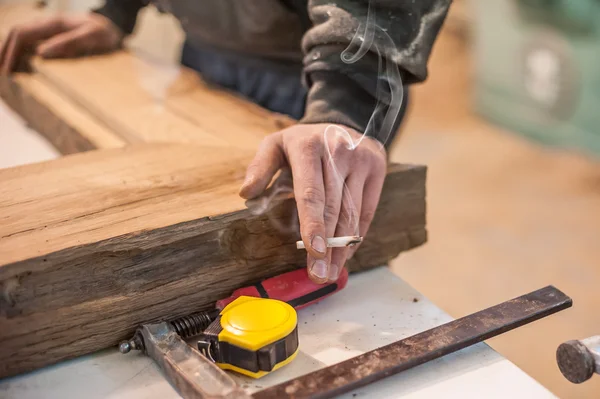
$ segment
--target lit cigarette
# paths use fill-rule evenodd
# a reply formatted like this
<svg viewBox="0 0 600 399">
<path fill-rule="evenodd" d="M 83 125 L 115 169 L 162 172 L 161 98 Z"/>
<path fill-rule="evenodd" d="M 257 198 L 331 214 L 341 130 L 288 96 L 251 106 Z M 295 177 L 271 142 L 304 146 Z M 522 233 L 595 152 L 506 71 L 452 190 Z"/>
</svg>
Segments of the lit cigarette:
<svg viewBox="0 0 600 399">
<path fill-rule="evenodd" d="M 342 237 L 333 237 L 327 239 L 327 247 L 331 248 L 332 247 L 350 247 L 360 243 L 363 241 L 363 237 L 359 236 L 344 236 Z M 297 249 L 305 249 L 304 241 L 297 241 L 296 243 Z"/>
</svg>

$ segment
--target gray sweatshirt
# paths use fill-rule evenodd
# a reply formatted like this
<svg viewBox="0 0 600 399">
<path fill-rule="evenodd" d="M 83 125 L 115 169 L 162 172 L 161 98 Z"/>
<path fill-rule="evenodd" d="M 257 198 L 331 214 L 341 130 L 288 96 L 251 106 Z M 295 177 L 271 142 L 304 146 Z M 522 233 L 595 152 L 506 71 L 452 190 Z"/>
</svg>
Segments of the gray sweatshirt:
<svg viewBox="0 0 600 399">
<path fill-rule="evenodd" d="M 302 65 L 303 78 L 308 90 L 305 114 L 300 123 L 339 123 L 364 132 L 375 109 L 380 115 L 370 129 L 385 128 L 387 114 L 393 114 L 398 100 L 398 86 L 424 81 L 427 76 L 427 63 L 435 40 L 446 16 L 451 0 L 189 0 L 107 0 L 104 6 L 97 11 L 110 19 L 127 34 L 133 31 L 138 11 L 151 2 L 162 11 L 171 13 L 179 20 L 190 44 L 200 48 L 208 47 L 240 58 L 270 61 L 281 65 L 290 64 Z"/>
</svg>

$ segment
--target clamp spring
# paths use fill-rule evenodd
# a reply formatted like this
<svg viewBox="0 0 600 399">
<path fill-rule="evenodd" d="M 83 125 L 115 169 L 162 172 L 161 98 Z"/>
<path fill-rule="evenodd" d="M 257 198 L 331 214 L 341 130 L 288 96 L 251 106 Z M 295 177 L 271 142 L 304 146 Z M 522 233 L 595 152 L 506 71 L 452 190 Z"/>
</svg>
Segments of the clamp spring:
<svg viewBox="0 0 600 399">
<path fill-rule="evenodd" d="M 199 335 L 207 328 L 218 314 L 216 310 L 212 312 L 199 312 L 170 321 L 171 325 L 179 336 L 184 339 Z"/>
</svg>

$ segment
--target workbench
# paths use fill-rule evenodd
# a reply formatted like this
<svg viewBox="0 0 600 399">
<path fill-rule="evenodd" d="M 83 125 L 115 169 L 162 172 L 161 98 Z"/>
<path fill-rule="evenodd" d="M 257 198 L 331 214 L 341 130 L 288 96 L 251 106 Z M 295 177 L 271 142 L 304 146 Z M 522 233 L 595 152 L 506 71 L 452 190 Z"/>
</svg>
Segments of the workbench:
<svg viewBox="0 0 600 399">
<path fill-rule="evenodd" d="M 240 383 L 251 392 L 341 361 L 449 321 L 451 317 L 421 295 L 386 267 L 379 268 L 351 276 L 347 287 L 339 293 L 314 306 L 299 311 L 299 332 L 301 352 L 290 365 L 260 380 L 251 380 L 239 377 Z M 509 361 L 482 343 L 392 377 L 345 396 L 376 398 L 429 398 L 434 397 L 455 398 L 545 398 L 554 397 L 551 393 Z M 151 359 L 139 353 L 121 354 L 114 348 L 45 368 L 35 372 L 0 381 L 0 397 L 25 399 L 30 398 L 174 398 L 178 397 Z M 27 128 L 0 103 L 0 168 L 57 157 L 56 151 Z"/>
</svg>

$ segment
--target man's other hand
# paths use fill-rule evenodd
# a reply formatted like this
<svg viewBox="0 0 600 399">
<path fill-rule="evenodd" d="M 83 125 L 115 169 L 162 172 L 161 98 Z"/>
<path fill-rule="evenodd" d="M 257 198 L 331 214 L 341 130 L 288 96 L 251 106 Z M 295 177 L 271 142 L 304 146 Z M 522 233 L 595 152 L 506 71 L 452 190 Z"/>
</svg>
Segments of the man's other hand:
<svg viewBox="0 0 600 399">
<path fill-rule="evenodd" d="M 336 280 L 350 254 L 351 248 L 326 248 L 326 238 L 336 236 L 365 235 L 372 221 L 380 196 L 386 172 L 386 155 L 383 146 L 373 139 L 365 137 L 350 128 L 328 124 L 298 124 L 264 138 L 254 159 L 248 168 L 245 181 L 240 191 L 242 197 L 248 199 L 256 198 L 265 190 L 279 169 L 290 168 L 292 173 L 294 194 L 297 203 L 301 237 L 308 252 L 307 265 L 310 277 L 318 284 Z"/>
<path fill-rule="evenodd" d="M 45 58 L 73 57 L 110 51 L 116 49 L 120 44 L 123 34 L 108 18 L 98 14 L 88 13 L 89 14 L 55 16 L 25 24 L 13 28 L 0 48 L 0 74 L 5 75 L 14 71 L 25 54 L 35 53 Z"/>
</svg>

